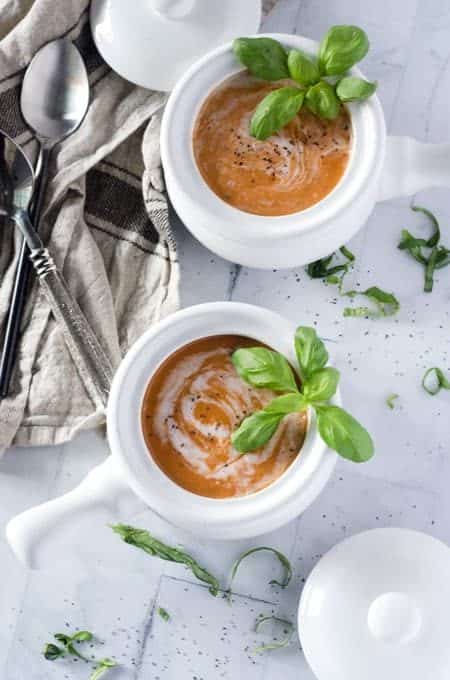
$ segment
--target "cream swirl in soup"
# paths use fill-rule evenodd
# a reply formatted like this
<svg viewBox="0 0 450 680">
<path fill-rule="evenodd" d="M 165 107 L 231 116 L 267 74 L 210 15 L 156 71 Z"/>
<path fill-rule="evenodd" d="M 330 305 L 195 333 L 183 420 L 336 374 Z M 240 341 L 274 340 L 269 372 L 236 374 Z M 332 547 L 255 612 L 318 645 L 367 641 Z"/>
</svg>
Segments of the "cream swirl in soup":
<svg viewBox="0 0 450 680">
<path fill-rule="evenodd" d="M 213 336 L 195 341 L 173 353 L 159 368 L 150 381 L 143 403 L 142 422 L 144 437 L 152 457 L 165 474 L 182 487 L 196 494 L 218 498 L 241 496 L 256 492 L 274 482 L 287 468 L 297 456 L 304 439 L 307 423 L 305 414 L 293 414 L 285 418 L 272 439 L 258 451 L 243 455 L 236 451 L 231 444 L 231 434 L 246 416 L 266 405 L 277 395 L 271 390 L 254 388 L 246 384 L 238 375 L 231 361 L 231 354 L 239 347 L 260 345 L 257 341 L 238 336 Z"/>
<path fill-rule="evenodd" d="M 250 120 L 259 102 L 272 90 L 284 84 L 293 85 L 290 81 L 269 82 L 258 80 L 245 73 L 241 73 L 225 81 L 208 96 L 197 117 L 193 135 L 194 156 L 203 179 L 218 196 L 233 206 L 247 212 L 267 216 L 276 216 L 294 213 L 314 205 L 330 193 L 344 174 L 348 161 L 351 143 L 351 126 L 349 114 L 343 106 L 336 120 L 323 120 L 303 108 L 293 120 L 278 133 L 261 142 L 250 135 Z"/>
</svg>

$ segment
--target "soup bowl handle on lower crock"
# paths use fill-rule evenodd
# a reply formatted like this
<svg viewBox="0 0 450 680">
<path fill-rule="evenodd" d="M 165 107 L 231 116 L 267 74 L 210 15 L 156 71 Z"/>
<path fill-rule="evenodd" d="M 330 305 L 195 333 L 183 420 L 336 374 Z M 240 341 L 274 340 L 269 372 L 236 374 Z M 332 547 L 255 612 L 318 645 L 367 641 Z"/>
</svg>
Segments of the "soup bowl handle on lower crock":
<svg viewBox="0 0 450 680">
<path fill-rule="evenodd" d="M 34 507 L 14 517 L 6 526 L 6 535 L 9 543 L 18 560 L 26 567 L 32 569 L 40 569 L 52 567 L 55 562 L 46 557 L 46 543 L 54 543 L 55 538 L 62 537 L 68 525 L 85 513 L 94 511 L 103 513 L 108 516 L 105 521 L 111 520 L 123 513 L 125 503 L 136 503 L 136 497 L 126 483 L 116 461 L 110 455 L 102 464 L 95 467 L 75 489 L 62 496 Z"/>
<path fill-rule="evenodd" d="M 450 187 L 450 144 L 436 144 L 424 143 L 409 137 L 387 136 L 386 155 L 379 189 L 378 202 L 401 196 L 410 196 L 421 190 L 433 187 Z"/>
</svg>

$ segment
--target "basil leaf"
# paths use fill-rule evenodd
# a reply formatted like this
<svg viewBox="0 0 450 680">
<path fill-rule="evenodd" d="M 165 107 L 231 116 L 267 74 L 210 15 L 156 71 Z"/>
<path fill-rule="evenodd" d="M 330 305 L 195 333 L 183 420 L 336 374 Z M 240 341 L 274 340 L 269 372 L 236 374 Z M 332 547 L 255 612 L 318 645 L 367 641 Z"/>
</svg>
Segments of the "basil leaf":
<svg viewBox="0 0 450 680">
<path fill-rule="evenodd" d="M 374 309 L 367 306 L 353 308 L 345 307 L 343 314 L 346 317 L 366 317 L 377 318 L 395 315 L 400 308 L 400 303 L 394 295 L 383 290 L 375 286 L 363 291 L 352 290 L 345 293 L 343 295 L 353 298 L 358 295 L 364 296 L 376 304 Z"/>
<path fill-rule="evenodd" d="M 307 265 L 306 270 L 308 274 L 311 278 L 324 278 L 326 279 L 331 276 L 340 272 L 347 273 L 350 263 L 354 262 L 355 258 L 354 254 L 345 246 L 342 246 L 339 250 L 342 255 L 347 258 L 347 262 L 340 264 L 329 266 L 332 262 L 337 253 L 333 253 L 330 255 Z M 330 283 L 336 283 L 340 280 L 336 279 L 336 281 L 330 281 Z"/>
<path fill-rule="evenodd" d="M 65 655 L 65 650 L 59 647 L 52 643 L 47 643 L 42 652 L 46 660 L 50 660 L 52 661 L 57 659 Z"/>
<path fill-rule="evenodd" d="M 118 664 L 114 661 L 108 658 L 105 658 L 100 660 L 90 676 L 89 680 L 97 680 L 105 674 L 109 669 L 117 666 Z"/>
<path fill-rule="evenodd" d="M 446 377 L 441 369 L 437 367 L 433 367 L 428 369 L 424 375 L 422 381 L 422 385 L 424 389 L 429 395 L 434 396 L 439 393 L 441 389 L 450 390 L 450 381 Z M 428 378 L 433 375 L 432 379 Z"/>
<path fill-rule="evenodd" d="M 334 76 L 343 74 L 354 65 L 363 59 L 367 53 L 369 48 L 369 41 L 365 32 L 361 29 L 355 26 L 349 25 L 337 25 L 331 27 L 320 43 L 319 52 L 319 66 L 321 73 L 327 76 Z"/>
<path fill-rule="evenodd" d="M 339 81 L 336 87 L 336 93 L 341 102 L 363 101 L 372 95 L 377 89 L 377 82 L 370 82 L 360 78 L 349 76 L 351 77 L 345 77 Z"/>
<path fill-rule="evenodd" d="M 160 607 L 159 607 L 157 611 L 159 616 L 166 622 L 170 620 L 170 616 L 169 614 L 164 608 Z"/>
<path fill-rule="evenodd" d="M 336 118 L 339 114 L 341 105 L 339 100 L 336 95 L 334 88 L 327 82 L 322 80 L 308 89 L 306 93 L 305 100 L 306 105 L 312 113 L 322 118 L 331 120 Z"/>
<path fill-rule="evenodd" d="M 341 456 L 354 462 L 364 462 L 370 459 L 374 453 L 374 448 L 372 440 L 369 434 L 356 419 L 340 407 L 332 405 L 316 406 L 318 430 L 322 438 L 329 447 L 337 452 Z"/>
<path fill-rule="evenodd" d="M 209 592 L 216 597 L 220 588 L 218 580 L 205 569 L 199 565 L 193 557 L 179 548 L 174 548 L 163 543 L 151 535 L 148 531 L 123 524 L 111 525 L 112 530 L 116 533 L 127 543 L 141 549 L 151 555 L 167 561 L 183 564 L 189 569 L 197 579 L 209 585 Z"/>
<path fill-rule="evenodd" d="M 269 621 L 273 621 L 284 626 L 284 633 L 286 637 L 284 639 L 265 644 L 254 649 L 254 653 L 261 653 L 265 651 L 283 648 L 289 645 L 294 633 L 294 626 L 290 621 L 276 617 L 272 615 L 271 616 L 261 617 L 257 622 L 255 626 L 255 632 L 259 632 L 262 626 Z"/>
<path fill-rule="evenodd" d="M 233 45 L 233 51 L 238 59 L 250 72 L 253 75 L 264 80 L 274 81 L 290 77 L 287 64 L 287 54 L 283 46 L 277 41 L 271 38 L 262 37 L 258 38 L 246 38 L 242 37 L 234 40 Z"/>
<path fill-rule="evenodd" d="M 310 58 L 298 50 L 293 49 L 289 52 L 287 61 L 290 77 L 303 86 L 307 87 L 316 83 L 320 78 L 319 70 L 317 64 Z"/>
<path fill-rule="evenodd" d="M 290 563 L 283 553 L 273 548 L 265 546 L 258 547 L 252 548 L 242 553 L 234 563 L 231 569 L 229 582 L 228 593 L 231 594 L 234 580 L 239 567 L 244 559 L 253 554 L 263 551 L 273 553 L 277 558 L 283 568 L 283 577 L 281 581 L 275 580 L 269 581 L 270 585 L 278 585 L 282 588 L 286 588 L 290 582 L 292 577 L 292 568 Z"/>
<path fill-rule="evenodd" d="M 327 367 L 316 371 L 303 383 L 303 394 L 308 403 L 323 401 L 328 401 L 336 392 L 339 381 L 340 375 L 337 369 L 331 367 Z"/>
<path fill-rule="evenodd" d="M 84 641 L 90 641 L 93 639 L 93 635 L 91 632 L 87 631 L 78 631 L 71 637 L 71 641 L 75 641 L 79 642 Z"/>
<path fill-rule="evenodd" d="M 285 413 L 281 412 L 278 413 L 274 412 L 270 413 L 265 410 L 260 410 L 245 418 L 237 430 L 233 432 L 231 439 L 232 444 L 235 449 L 241 453 L 248 453 L 256 450 L 265 445 L 272 437 L 275 433 Z"/>
<path fill-rule="evenodd" d="M 282 128 L 294 118 L 302 106 L 304 98 L 304 91 L 293 87 L 284 87 L 273 91 L 264 97 L 264 98 L 258 105 L 252 117 L 250 124 L 250 131 L 251 135 L 259 140 L 264 140 Z"/>
<path fill-rule="evenodd" d="M 399 395 L 394 393 L 393 393 L 386 398 L 386 403 L 388 407 L 392 410 L 394 410 L 395 406 L 395 400 L 398 399 Z"/>
<path fill-rule="evenodd" d="M 308 327 L 297 327 L 295 335 L 294 344 L 300 370 L 300 374 L 303 381 L 309 379 L 314 372 L 325 367 L 328 360 L 328 353 L 323 342 L 318 337 L 314 328 Z"/>
<path fill-rule="evenodd" d="M 297 412 L 305 410 L 308 405 L 303 395 L 299 393 L 289 393 L 275 398 L 263 409 L 266 413 L 273 414 L 280 414 L 286 415 L 293 412 Z"/>
<path fill-rule="evenodd" d="M 254 387 L 271 389 L 277 392 L 283 392 L 287 391 L 296 392 L 298 389 L 293 371 L 290 365 L 283 355 L 277 352 L 261 347 L 245 348 L 236 350 L 232 356 L 232 361 L 240 377 Z"/>
</svg>

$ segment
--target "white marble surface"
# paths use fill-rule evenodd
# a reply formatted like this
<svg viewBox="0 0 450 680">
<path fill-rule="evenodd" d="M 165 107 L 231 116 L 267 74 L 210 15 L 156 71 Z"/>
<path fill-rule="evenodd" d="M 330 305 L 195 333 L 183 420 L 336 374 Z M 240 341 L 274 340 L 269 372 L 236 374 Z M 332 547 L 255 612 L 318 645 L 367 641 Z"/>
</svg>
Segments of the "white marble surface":
<svg viewBox="0 0 450 680">
<path fill-rule="evenodd" d="M 41 655 L 42 646 L 54 632 L 81 627 L 95 631 L 101 640 L 98 654 L 116 657 L 122 666 L 108 676 L 113 680 L 213 680 L 221 678 L 312 678 L 296 641 L 287 649 L 257 657 L 249 653 L 256 641 L 251 629 L 256 614 L 274 612 L 293 620 L 303 580 L 322 553 L 342 538 L 364 529 L 381 526 L 403 526 L 423 530 L 450 543 L 450 498 L 447 487 L 450 476 L 449 423 L 450 392 L 431 398 L 419 386 L 425 368 L 436 364 L 449 371 L 449 270 L 442 271 L 430 296 L 422 293 L 422 270 L 396 248 L 401 226 L 419 227 L 423 222 L 409 211 L 409 201 L 399 200 L 377 206 L 366 227 L 351 244 L 359 263 L 348 283 L 373 284 L 396 292 L 403 308 L 395 319 L 372 321 L 342 318 L 343 303 L 320 281 L 309 281 L 303 270 L 263 272 L 236 267 L 218 259 L 192 240 L 180 224 L 177 229 L 183 266 L 182 299 L 184 305 L 221 298 L 246 301 L 270 307 L 303 324 L 316 324 L 321 334 L 333 341 L 337 364 L 343 374 L 342 384 L 345 403 L 372 431 L 378 448 L 375 460 L 361 467 L 341 461 L 333 479 L 317 502 L 297 520 L 281 530 L 252 542 L 204 543 L 175 530 L 138 505 L 130 519 L 168 542 L 181 542 L 223 580 L 234 558 L 251 544 L 276 546 L 290 556 L 296 573 L 292 583 L 284 593 L 266 584 L 277 568 L 268 557 L 260 556 L 243 568 L 235 585 L 240 596 L 231 608 L 198 585 L 182 567 L 161 562 L 122 544 L 104 524 L 84 517 L 50 556 L 55 567 L 45 572 L 25 573 L 10 553 L 2 534 L 0 538 L 0 676 L 2 680 L 87 679 L 90 670 L 81 662 L 46 662 Z M 379 92 L 389 131 L 436 142 L 450 140 L 450 6 L 447 0 L 400 0 L 282 0 L 266 24 L 266 30 L 302 33 L 317 40 L 332 23 L 355 23 L 366 28 L 373 46 L 363 67 L 368 77 L 380 80 Z M 92 432 L 59 449 L 11 450 L 0 463 L 0 525 L 18 512 L 70 489 L 107 453 L 106 443 Z M 435 189 L 417 197 L 417 202 L 433 208 L 441 220 L 444 244 L 450 245 L 450 210 L 447 192 Z M 384 398 L 393 391 L 399 393 L 398 407 L 390 412 Z M 167 624 L 153 613 L 161 605 L 173 615 Z"/>
</svg>

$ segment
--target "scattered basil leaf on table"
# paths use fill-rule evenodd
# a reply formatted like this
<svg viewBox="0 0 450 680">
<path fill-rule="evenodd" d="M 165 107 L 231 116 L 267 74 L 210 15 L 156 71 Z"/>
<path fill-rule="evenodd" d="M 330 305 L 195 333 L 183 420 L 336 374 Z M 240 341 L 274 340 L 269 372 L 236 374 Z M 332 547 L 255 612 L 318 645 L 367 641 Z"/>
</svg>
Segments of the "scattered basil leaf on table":
<svg viewBox="0 0 450 680">
<path fill-rule="evenodd" d="M 288 646 L 292 638 L 294 631 L 294 626 L 290 621 L 273 616 L 266 616 L 257 620 L 255 627 L 255 632 L 260 632 L 261 627 L 268 623 L 269 621 L 278 623 L 284 627 L 283 631 L 285 638 L 279 641 L 275 641 L 259 646 L 254 649 L 254 653 L 261 653 L 270 650 L 280 649 Z"/>
<path fill-rule="evenodd" d="M 54 660 L 60 657 L 68 655 L 72 655 L 87 661 L 86 657 L 81 654 L 75 645 L 80 642 L 91 641 L 93 638 L 93 634 L 88 631 L 78 631 L 72 635 L 61 633 L 54 634 L 54 638 L 64 647 L 60 647 L 52 643 L 48 643 L 45 647 L 43 652 L 44 656 L 47 660 Z"/>
<path fill-rule="evenodd" d="M 89 680 L 97 680 L 101 677 L 110 669 L 118 665 L 114 660 L 107 658 L 99 660 L 91 675 L 90 676 Z"/>
<path fill-rule="evenodd" d="M 167 561 L 183 564 L 188 568 L 197 579 L 209 585 L 209 591 L 212 595 L 217 596 L 220 588 L 218 580 L 205 569 L 191 556 L 181 549 L 169 546 L 160 541 L 154 537 L 146 530 L 137 528 L 128 525 L 118 524 L 110 526 L 114 532 L 118 534 L 125 542 L 141 549 L 151 555 Z"/>
<path fill-rule="evenodd" d="M 346 317 L 364 317 L 377 318 L 395 315 L 400 310 L 400 304 L 394 294 L 385 291 L 375 286 L 373 286 L 364 291 L 351 290 L 342 295 L 353 298 L 357 296 L 364 296 L 374 303 L 374 307 L 365 306 L 355 307 L 345 307 L 343 314 Z"/>
<path fill-rule="evenodd" d="M 333 87 L 327 82 L 322 80 L 308 89 L 305 98 L 305 103 L 308 109 L 318 117 L 331 120 L 336 118 L 339 113 L 341 105 Z"/>
<path fill-rule="evenodd" d="M 316 406 L 318 430 L 321 436 L 328 446 L 344 457 L 355 462 L 364 462 L 370 459 L 374 453 L 374 448 L 372 440 L 367 431 L 350 414 L 340 407 L 334 405 Z"/>
<path fill-rule="evenodd" d="M 290 77 L 304 87 L 310 86 L 316 83 L 320 78 L 319 70 L 316 62 L 298 50 L 292 48 L 289 52 L 287 61 Z"/>
<path fill-rule="evenodd" d="M 164 608 L 160 607 L 159 607 L 157 611 L 158 611 L 158 615 L 166 622 L 170 620 L 170 616 L 169 614 Z"/>
<path fill-rule="evenodd" d="M 426 371 L 423 377 L 422 381 L 422 385 L 424 389 L 429 395 L 434 396 L 439 393 L 441 389 L 450 390 L 450 381 L 445 375 L 441 369 L 437 367 L 432 367 Z"/>
<path fill-rule="evenodd" d="M 397 400 L 399 396 L 398 394 L 393 393 L 386 398 L 386 403 L 388 407 L 392 410 L 395 408 L 395 400 Z"/>
<path fill-rule="evenodd" d="M 66 654 L 65 650 L 56 645 L 52 643 L 47 643 L 44 648 L 43 653 L 45 659 L 53 661 L 63 656 Z"/>
<path fill-rule="evenodd" d="M 377 82 L 370 82 L 357 77 L 349 76 L 341 79 L 337 84 L 336 89 L 336 93 L 340 101 L 342 102 L 363 101 L 372 95 L 377 89 Z"/>
<path fill-rule="evenodd" d="M 324 344 L 317 335 L 315 329 L 308 327 L 298 327 L 295 333 L 294 344 L 301 377 L 304 382 L 316 371 L 325 367 L 328 360 L 329 356 Z"/>
<path fill-rule="evenodd" d="M 263 409 L 254 413 L 243 420 L 239 427 L 232 435 L 232 442 L 235 448 L 243 454 L 252 452 L 264 445 L 275 433 L 285 414 L 303 412 L 310 406 L 316 410 L 319 434 L 328 446 L 345 458 L 358 462 L 366 461 L 374 454 L 373 443 L 369 434 L 352 416 L 339 407 L 327 404 L 337 390 L 340 373 L 335 369 L 327 366 L 328 354 L 324 345 L 313 328 L 299 327 L 296 331 L 294 341 L 302 382 L 301 386 L 296 388 L 296 392 L 277 397 Z M 247 370 L 240 370 L 239 375 L 252 385 L 253 375 Z M 274 355 L 273 350 L 265 350 Z M 246 348 L 250 353 L 253 348 Z M 234 354 L 243 351 L 238 349 Z"/>
<path fill-rule="evenodd" d="M 235 351 L 232 356 L 232 362 L 240 377 L 251 385 L 255 387 L 272 389 L 277 392 L 290 391 L 297 391 L 297 386 L 294 373 L 289 363 L 284 356 L 272 350 L 262 347 L 257 347 L 253 348 L 242 348 Z"/>
<path fill-rule="evenodd" d="M 407 229 L 403 229 L 401 233 L 401 237 L 398 248 L 407 252 L 424 267 L 424 292 L 432 292 L 434 281 L 434 271 L 450 265 L 450 250 L 439 243 L 441 236 L 439 224 L 435 216 L 428 210 L 420 206 L 413 206 L 412 210 L 423 214 L 430 220 L 433 230 L 431 236 L 427 239 L 419 238 L 412 235 Z"/>
<path fill-rule="evenodd" d="M 284 87 L 273 91 L 266 96 L 258 105 L 252 117 L 250 125 L 250 134 L 259 140 L 264 140 L 282 128 L 294 118 L 302 106 L 305 95 L 304 91 L 294 87 Z"/>
<path fill-rule="evenodd" d="M 231 569 L 230 574 L 228 590 L 228 593 L 231 594 L 232 586 L 238 570 L 242 562 L 248 557 L 253 554 L 261 552 L 269 552 L 276 556 L 283 569 L 283 576 L 281 580 L 274 579 L 270 581 L 270 585 L 277 585 L 282 588 L 286 588 L 290 582 L 292 577 L 292 568 L 290 562 L 283 553 L 273 548 L 265 546 L 259 546 L 261 547 L 252 548 L 246 551 L 242 554 L 239 557 L 234 563 Z"/>
<path fill-rule="evenodd" d="M 369 49 L 369 41 L 367 35 L 361 28 L 350 25 L 338 25 L 331 27 L 320 43 L 319 52 L 319 67 L 322 74 L 328 76 L 334 76 L 341 75 L 365 57 Z"/>
<path fill-rule="evenodd" d="M 248 38 L 242 37 L 234 40 L 233 45 L 233 51 L 240 62 L 249 70 L 251 74 L 259 78 L 270 81 L 274 81 L 289 78 L 289 72 L 287 62 L 287 54 L 283 46 L 277 41 L 271 38 L 262 37 L 258 38 Z"/>
<path fill-rule="evenodd" d="M 343 275 L 347 273 L 351 264 L 355 259 L 354 255 L 346 246 L 342 246 L 338 251 L 346 258 L 347 262 L 336 264 L 331 264 L 338 253 L 333 253 L 326 257 L 313 262 L 306 266 L 306 271 L 310 278 L 316 279 L 318 278 L 325 279 L 330 283 L 339 283 L 340 279 L 341 278 L 329 279 L 340 273 Z"/>
</svg>

